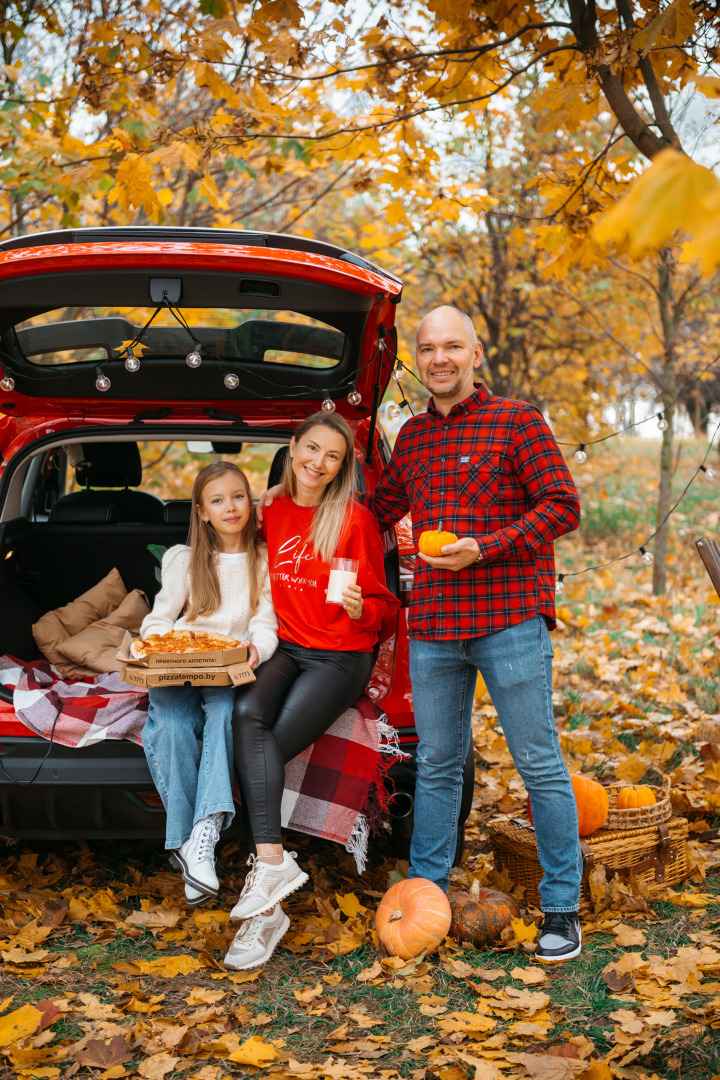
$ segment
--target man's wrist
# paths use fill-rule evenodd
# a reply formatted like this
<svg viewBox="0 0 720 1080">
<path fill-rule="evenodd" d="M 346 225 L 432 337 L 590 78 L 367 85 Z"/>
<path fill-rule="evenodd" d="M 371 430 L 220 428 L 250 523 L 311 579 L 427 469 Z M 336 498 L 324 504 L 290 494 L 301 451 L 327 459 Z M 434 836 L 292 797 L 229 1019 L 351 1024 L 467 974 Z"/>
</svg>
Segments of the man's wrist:
<svg viewBox="0 0 720 1080">
<path fill-rule="evenodd" d="M 479 550 L 479 552 L 475 560 L 474 559 L 474 564 L 482 563 L 483 559 L 483 554 L 481 550 Z M 479 548 L 479 543 L 478 546 Z"/>
</svg>

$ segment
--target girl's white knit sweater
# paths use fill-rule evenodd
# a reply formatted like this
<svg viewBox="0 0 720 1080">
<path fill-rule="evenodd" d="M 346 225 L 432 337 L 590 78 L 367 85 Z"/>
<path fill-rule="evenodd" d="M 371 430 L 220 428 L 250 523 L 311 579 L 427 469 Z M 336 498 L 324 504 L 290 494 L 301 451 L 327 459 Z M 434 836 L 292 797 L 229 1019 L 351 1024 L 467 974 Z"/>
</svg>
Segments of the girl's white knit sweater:
<svg viewBox="0 0 720 1080">
<path fill-rule="evenodd" d="M 217 569 L 222 600 L 221 605 L 212 615 L 188 619 L 182 616 L 183 609 L 190 598 L 190 547 L 176 544 L 163 555 L 161 588 L 155 599 L 152 611 L 143 621 L 140 631 L 141 637 L 186 629 L 212 634 L 218 633 L 255 644 L 261 664 L 271 657 L 277 646 L 277 619 L 272 604 L 267 564 L 262 563 L 262 577 L 259 604 L 252 618 L 249 613 L 249 584 L 246 554 L 217 553 Z"/>
</svg>

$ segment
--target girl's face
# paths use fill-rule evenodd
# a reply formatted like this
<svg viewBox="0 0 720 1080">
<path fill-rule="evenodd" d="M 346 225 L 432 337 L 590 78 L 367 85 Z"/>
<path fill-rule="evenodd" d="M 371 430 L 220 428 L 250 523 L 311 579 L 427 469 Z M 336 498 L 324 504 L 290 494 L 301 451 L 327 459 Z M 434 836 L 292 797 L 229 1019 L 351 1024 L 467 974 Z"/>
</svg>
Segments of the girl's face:
<svg viewBox="0 0 720 1080">
<path fill-rule="evenodd" d="M 202 520 L 211 524 L 219 538 L 236 539 L 241 534 L 249 519 L 252 506 L 243 480 L 236 473 L 228 472 L 208 482 L 203 490 L 197 511 Z"/>
<path fill-rule="evenodd" d="M 299 499 L 304 505 L 316 505 L 321 501 L 326 488 L 338 474 L 342 466 L 346 451 L 346 442 L 341 434 L 324 425 L 318 424 L 313 427 L 297 440 L 292 437 L 289 450 Z"/>
</svg>

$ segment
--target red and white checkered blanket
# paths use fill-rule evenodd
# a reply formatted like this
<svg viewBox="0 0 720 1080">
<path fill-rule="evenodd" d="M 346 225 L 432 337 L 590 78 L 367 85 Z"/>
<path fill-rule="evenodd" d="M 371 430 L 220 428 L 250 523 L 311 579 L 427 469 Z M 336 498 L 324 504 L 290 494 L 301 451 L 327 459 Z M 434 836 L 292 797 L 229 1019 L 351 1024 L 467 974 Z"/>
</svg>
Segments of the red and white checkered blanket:
<svg viewBox="0 0 720 1080">
<path fill-rule="evenodd" d="M 387 808 L 383 780 L 391 762 L 401 756 L 395 731 L 368 699 L 361 699 L 357 706 L 344 712 L 316 742 L 287 764 L 285 788 L 282 805 L 282 826 L 342 843 L 354 856 L 359 873 L 364 872 L 370 826 L 368 811 Z M 45 659 L 26 663 L 2 655 L 0 659 L 0 683 L 13 690 L 13 705 L 17 718 L 37 735 L 65 746 L 80 748 L 105 740 L 126 739 L 141 745 L 141 734 L 147 715 L 147 693 L 122 682 L 118 673 L 99 674 L 90 680 L 63 681 Z"/>
</svg>

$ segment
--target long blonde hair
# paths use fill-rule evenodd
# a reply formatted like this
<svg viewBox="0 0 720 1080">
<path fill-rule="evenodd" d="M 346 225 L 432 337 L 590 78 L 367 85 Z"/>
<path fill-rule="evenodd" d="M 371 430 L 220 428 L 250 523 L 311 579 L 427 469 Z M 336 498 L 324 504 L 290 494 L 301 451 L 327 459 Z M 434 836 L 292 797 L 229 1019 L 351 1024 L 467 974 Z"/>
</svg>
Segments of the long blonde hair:
<svg viewBox="0 0 720 1080">
<path fill-rule="evenodd" d="M 260 586 L 259 582 L 265 545 L 257 537 L 256 515 L 249 481 L 243 471 L 232 462 L 221 461 L 205 466 L 195 479 L 191 497 L 192 501 L 191 520 L 188 542 L 191 550 L 190 562 L 191 605 L 187 619 L 211 615 L 220 607 L 222 600 L 217 565 L 216 555 L 219 551 L 218 537 L 212 525 L 201 518 L 203 492 L 208 483 L 228 473 L 234 474 L 241 480 L 246 492 L 251 514 L 242 532 L 243 549 L 247 555 L 249 587 L 250 616 L 256 612 L 259 600 Z"/>
<path fill-rule="evenodd" d="M 294 432 L 296 443 L 314 426 L 324 426 L 341 435 L 346 443 L 345 455 L 338 473 L 324 490 L 322 499 L 313 518 L 311 538 L 316 553 L 322 561 L 329 563 L 333 557 L 340 541 L 350 501 L 356 486 L 354 443 L 352 432 L 344 418 L 336 414 L 318 411 L 301 422 Z M 282 493 L 294 497 L 297 489 L 289 451 L 285 459 L 281 487 Z"/>
</svg>

